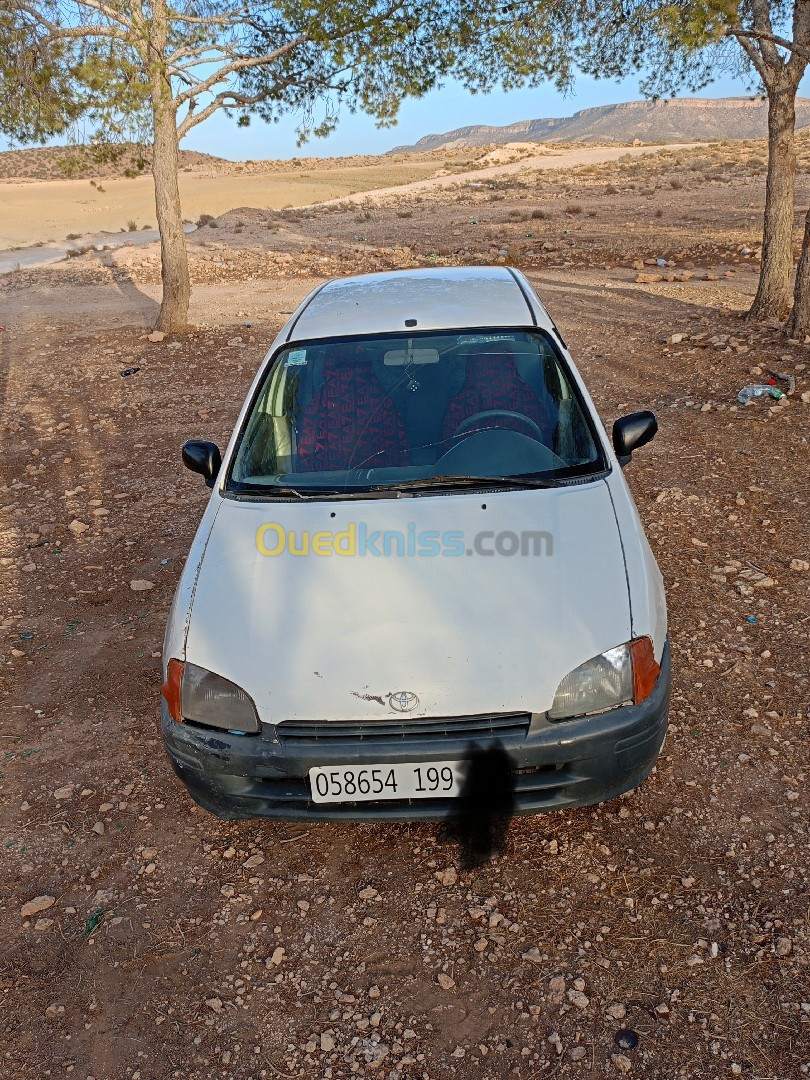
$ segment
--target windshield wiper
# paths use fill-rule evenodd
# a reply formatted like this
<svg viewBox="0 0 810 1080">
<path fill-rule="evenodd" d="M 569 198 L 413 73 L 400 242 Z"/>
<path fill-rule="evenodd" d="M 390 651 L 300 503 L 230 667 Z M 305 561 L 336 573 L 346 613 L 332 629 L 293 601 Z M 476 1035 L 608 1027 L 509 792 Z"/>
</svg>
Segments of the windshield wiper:
<svg viewBox="0 0 810 1080">
<path fill-rule="evenodd" d="M 554 481 L 531 476 L 434 476 L 409 480 L 391 486 L 398 491 L 435 487 L 458 488 L 487 486 L 524 488 L 550 488 L 558 486 Z"/>
</svg>

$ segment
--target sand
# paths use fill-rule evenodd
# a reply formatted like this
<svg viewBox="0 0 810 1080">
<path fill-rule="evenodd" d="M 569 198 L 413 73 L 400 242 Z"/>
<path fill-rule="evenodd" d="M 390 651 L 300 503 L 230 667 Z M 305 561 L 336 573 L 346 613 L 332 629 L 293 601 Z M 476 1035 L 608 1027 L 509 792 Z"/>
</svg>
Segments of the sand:
<svg viewBox="0 0 810 1080">
<path fill-rule="evenodd" d="M 69 233 L 78 234 L 121 231 L 133 220 L 139 229 L 156 224 L 153 188 L 150 174 L 130 179 L 106 179 L 100 182 L 101 192 L 87 180 L 25 181 L 21 180 L 0 182 L 0 249 L 64 240 Z M 325 164 L 322 168 L 290 168 L 289 172 L 211 175 L 180 172 L 180 185 L 183 214 L 187 220 L 196 220 L 202 212 L 217 216 L 239 204 L 275 208 L 320 202 L 371 189 L 394 186 L 430 177 L 436 172 L 437 162 L 423 159 L 413 161 L 381 157 L 378 164 L 343 167 Z"/>
</svg>

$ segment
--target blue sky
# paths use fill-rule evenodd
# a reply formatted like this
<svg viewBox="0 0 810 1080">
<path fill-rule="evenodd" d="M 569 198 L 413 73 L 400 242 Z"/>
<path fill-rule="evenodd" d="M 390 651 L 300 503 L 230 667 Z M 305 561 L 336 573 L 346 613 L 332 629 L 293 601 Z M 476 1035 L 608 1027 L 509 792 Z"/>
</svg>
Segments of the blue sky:
<svg viewBox="0 0 810 1080">
<path fill-rule="evenodd" d="M 500 125 L 533 118 L 567 116 L 580 109 L 640 99 L 639 76 L 620 81 L 598 80 L 582 77 L 577 80 L 572 94 L 564 96 L 551 87 L 494 92 L 487 95 L 472 95 L 457 83 L 451 82 L 421 99 L 406 102 L 401 108 L 399 122 L 393 129 L 378 129 L 369 117 L 344 114 L 336 131 L 326 139 L 312 139 L 300 149 L 296 146 L 295 119 L 291 117 L 271 126 L 255 120 L 247 129 L 237 127 L 234 121 L 219 113 L 192 131 L 182 144 L 183 148 L 197 150 L 233 159 L 287 158 L 294 156 L 336 156 L 364 153 L 382 153 L 399 144 L 411 144 L 424 135 L 476 123 Z M 702 92 L 701 97 L 746 96 L 746 84 L 730 77 L 723 77 Z M 805 94 L 810 92 L 806 79 L 799 92 Z"/>
<path fill-rule="evenodd" d="M 472 124 L 502 125 L 528 119 L 567 116 L 580 109 L 641 99 L 639 75 L 620 80 L 596 80 L 582 75 L 577 79 L 571 94 L 563 95 L 550 86 L 473 95 L 453 80 L 421 99 L 406 101 L 401 108 L 398 123 L 394 128 L 380 129 L 369 116 L 344 114 L 336 130 L 327 139 L 313 139 L 298 149 L 295 117 L 287 117 L 275 125 L 254 120 L 248 128 L 239 128 L 234 120 L 219 112 L 194 129 L 182 144 L 183 148 L 197 150 L 235 160 L 285 158 L 296 156 L 335 156 L 382 153 L 399 144 L 411 144 L 425 135 Z M 748 88 L 742 80 L 723 75 L 701 93 L 702 97 L 748 96 Z M 800 95 L 810 96 L 810 76 L 806 76 L 800 86 Z M 8 147 L 7 141 L 0 137 L 0 150 Z"/>
</svg>

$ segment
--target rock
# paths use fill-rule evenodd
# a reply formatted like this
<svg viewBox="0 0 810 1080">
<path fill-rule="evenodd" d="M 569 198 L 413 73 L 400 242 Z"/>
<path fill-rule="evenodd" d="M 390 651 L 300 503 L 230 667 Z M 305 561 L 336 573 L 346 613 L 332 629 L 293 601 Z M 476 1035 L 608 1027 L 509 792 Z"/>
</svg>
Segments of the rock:
<svg viewBox="0 0 810 1080">
<path fill-rule="evenodd" d="M 243 867 L 248 869 L 256 867 L 262 864 L 265 860 L 264 856 L 258 853 L 248 858 L 242 865 Z"/>
<path fill-rule="evenodd" d="M 674 333 L 670 338 L 670 343 L 674 344 L 678 344 L 684 341 L 689 336 L 685 333 Z"/>
<path fill-rule="evenodd" d="M 458 876 L 455 867 L 451 866 L 444 870 L 436 872 L 435 876 L 443 886 L 449 887 L 455 884 Z"/>
<path fill-rule="evenodd" d="M 659 274 L 639 273 L 634 282 L 641 284 L 646 284 L 659 283 L 663 281 L 663 276 Z"/>
<path fill-rule="evenodd" d="M 104 835 L 105 831 L 105 826 L 103 822 L 97 821 L 92 827 L 93 832 L 99 835 Z"/>
<path fill-rule="evenodd" d="M 25 919 L 49 909 L 55 902 L 55 897 L 48 895 L 42 895 L 35 898 L 23 905 L 20 911 L 20 916 Z"/>
<path fill-rule="evenodd" d="M 620 1003 L 616 1003 L 609 1006 L 606 1013 L 613 1019 L 623 1019 L 626 1015 L 626 1007 Z"/>
<path fill-rule="evenodd" d="M 776 954 L 780 957 L 786 957 L 792 952 L 792 940 L 788 937 L 778 937 L 775 944 Z"/>
<path fill-rule="evenodd" d="M 154 330 L 147 336 L 149 341 L 155 343 L 161 342 L 165 339 L 166 335 L 164 332 L 158 330 Z"/>
<path fill-rule="evenodd" d="M 302 912 L 307 912 L 310 908 L 310 903 L 305 900 L 298 900 L 297 905 L 298 909 Z"/>
<path fill-rule="evenodd" d="M 528 950 L 521 954 L 521 958 L 538 965 L 543 963 L 542 955 L 537 947 L 533 946 Z"/>
<path fill-rule="evenodd" d="M 615 1068 L 621 1073 L 625 1074 L 631 1071 L 632 1067 L 632 1063 L 626 1055 L 620 1054 L 611 1054 L 611 1060 Z"/>
<path fill-rule="evenodd" d="M 63 1015 L 65 1011 L 65 1006 L 58 1003 L 52 1003 L 46 1008 L 45 1012 L 46 1016 L 53 1017 Z"/>
<path fill-rule="evenodd" d="M 34 926 L 34 930 L 42 932 L 48 930 L 54 924 L 54 920 L 51 918 L 38 919 Z"/>
<path fill-rule="evenodd" d="M 320 1048 L 322 1052 L 329 1052 L 333 1050 L 335 1046 L 334 1040 L 331 1034 L 327 1033 L 322 1033 L 320 1036 Z"/>
<path fill-rule="evenodd" d="M 154 583 L 148 580 L 142 579 L 138 579 L 130 581 L 130 590 L 137 592 L 148 591 L 154 588 Z"/>
<path fill-rule="evenodd" d="M 57 789 L 53 792 L 53 796 L 56 800 L 63 801 L 71 798 L 74 790 L 74 785 L 67 785 Z"/>
<path fill-rule="evenodd" d="M 79 536 L 89 530 L 90 526 L 87 524 L 77 519 L 75 519 L 69 523 L 68 528 L 74 535 Z"/>
<path fill-rule="evenodd" d="M 366 886 L 357 893 L 360 900 L 371 900 L 376 899 L 379 895 L 378 891 L 374 888 L 370 886 Z"/>
<path fill-rule="evenodd" d="M 456 986 L 454 979 L 445 973 L 439 973 L 437 977 L 437 981 L 440 987 L 445 990 L 450 990 Z"/>
<path fill-rule="evenodd" d="M 579 1045 L 571 1047 L 568 1053 L 569 1057 L 572 1061 L 579 1061 L 585 1058 L 587 1051 L 586 1047 Z"/>
<path fill-rule="evenodd" d="M 587 1009 L 590 1003 L 590 999 L 582 991 L 574 989 L 570 989 L 567 993 L 568 1000 L 578 1008 L 582 1010 Z"/>
<path fill-rule="evenodd" d="M 810 570 L 810 562 L 803 559 L 795 558 L 791 560 L 790 567 L 791 570 L 797 572 L 804 572 Z"/>
<path fill-rule="evenodd" d="M 222 1000 L 217 997 L 205 1000 L 206 1006 L 214 1012 L 219 1014 L 222 1010 L 223 1006 Z"/>
<path fill-rule="evenodd" d="M 273 952 L 270 958 L 270 963 L 278 967 L 283 961 L 285 957 L 285 948 L 278 946 Z"/>
</svg>

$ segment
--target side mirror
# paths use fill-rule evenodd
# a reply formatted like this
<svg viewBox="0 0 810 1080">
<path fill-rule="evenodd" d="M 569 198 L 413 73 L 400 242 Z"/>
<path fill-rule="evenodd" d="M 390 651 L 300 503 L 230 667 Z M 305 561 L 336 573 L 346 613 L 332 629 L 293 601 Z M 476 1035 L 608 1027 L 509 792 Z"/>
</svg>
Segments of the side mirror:
<svg viewBox="0 0 810 1080">
<path fill-rule="evenodd" d="M 190 440 L 185 442 L 182 448 L 182 456 L 183 462 L 188 469 L 203 476 L 208 487 L 212 489 L 221 466 L 221 454 L 217 445 L 213 442 L 201 440 Z"/>
<path fill-rule="evenodd" d="M 613 445 L 620 464 L 622 468 L 628 464 L 634 451 L 652 440 L 658 430 L 658 424 L 655 415 L 650 411 L 640 411 L 617 419 L 613 425 L 612 434 Z"/>
</svg>

